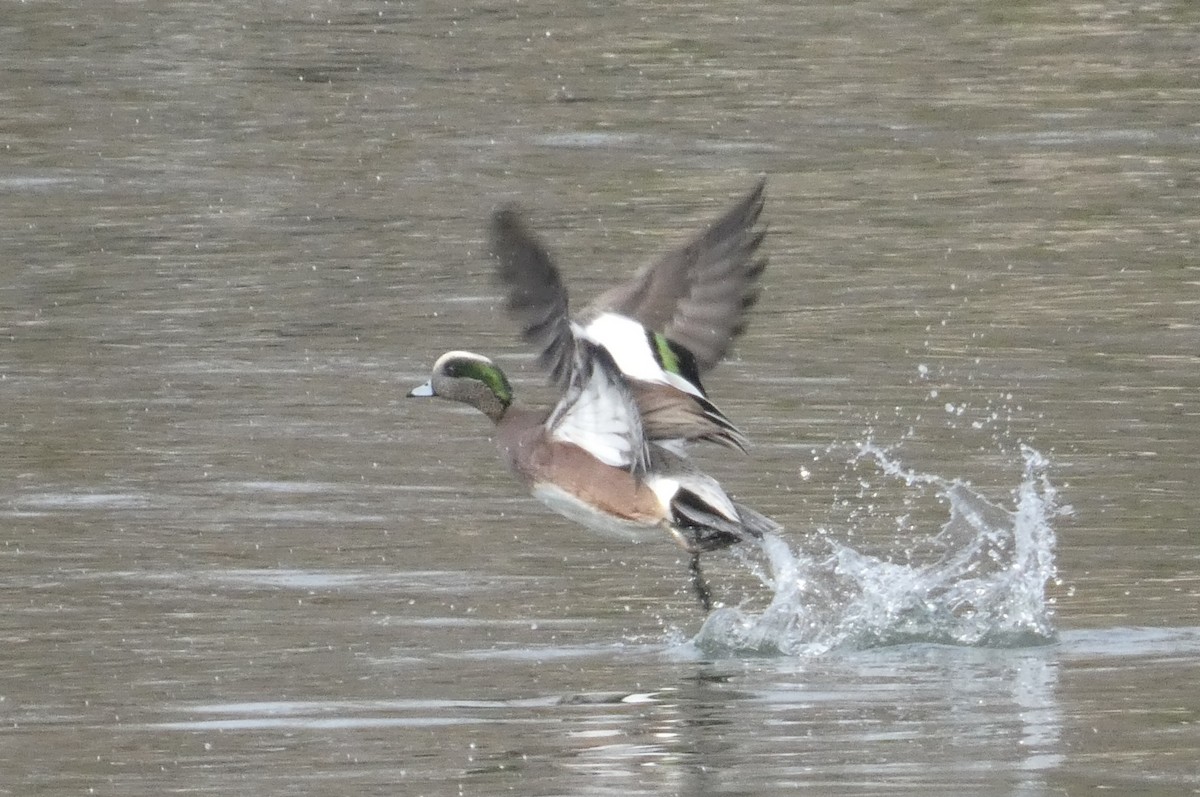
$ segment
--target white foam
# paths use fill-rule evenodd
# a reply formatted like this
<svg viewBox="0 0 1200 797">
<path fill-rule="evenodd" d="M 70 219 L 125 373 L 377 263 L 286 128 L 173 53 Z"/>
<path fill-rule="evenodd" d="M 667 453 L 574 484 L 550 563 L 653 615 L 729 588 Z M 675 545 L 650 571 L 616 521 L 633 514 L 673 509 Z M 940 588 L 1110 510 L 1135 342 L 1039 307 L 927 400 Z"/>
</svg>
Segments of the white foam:
<svg viewBox="0 0 1200 797">
<path fill-rule="evenodd" d="M 949 508 L 949 518 L 924 538 L 923 555 L 902 563 L 864 554 L 843 543 L 831 541 L 819 556 L 792 549 L 783 539 L 769 534 L 761 546 L 766 561 L 758 575 L 773 594 L 769 605 L 761 611 L 726 608 L 711 614 L 693 642 L 706 651 L 757 654 L 816 655 L 836 649 L 858 649 L 914 642 L 1004 647 L 1044 644 L 1055 639 L 1052 602 L 1046 596 L 1046 585 L 1056 578 L 1054 518 L 1068 510 L 1058 508 L 1057 494 L 1046 474 L 1050 463 L 1037 451 L 1023 446 L 1024 469 L 1012 510 L 998 506 L 961 481 L 913 471 L 870 442 L 862 444 L 859 456 L 873 463 L 879 473 L 903 483 L 914 501 L 925 498 L 926 486 Z"/>
</svg>

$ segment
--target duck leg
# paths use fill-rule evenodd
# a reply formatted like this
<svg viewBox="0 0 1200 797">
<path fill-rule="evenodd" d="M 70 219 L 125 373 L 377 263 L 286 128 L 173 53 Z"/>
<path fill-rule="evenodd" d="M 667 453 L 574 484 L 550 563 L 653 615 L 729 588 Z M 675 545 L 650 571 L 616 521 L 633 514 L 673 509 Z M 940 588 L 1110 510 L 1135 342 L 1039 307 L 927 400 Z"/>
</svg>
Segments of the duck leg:
<svg viewBox="0 0 1200 797">
<path fill-rule="evenodd" d="M 706 615 L 712 611 L 712 600 L 711 593 L 701 570 L 700 563 L 700 553 L 692 550 L 689 565 L 689 572 L 692 589 L 698 600 L 703 611 Z"/>
</svg>

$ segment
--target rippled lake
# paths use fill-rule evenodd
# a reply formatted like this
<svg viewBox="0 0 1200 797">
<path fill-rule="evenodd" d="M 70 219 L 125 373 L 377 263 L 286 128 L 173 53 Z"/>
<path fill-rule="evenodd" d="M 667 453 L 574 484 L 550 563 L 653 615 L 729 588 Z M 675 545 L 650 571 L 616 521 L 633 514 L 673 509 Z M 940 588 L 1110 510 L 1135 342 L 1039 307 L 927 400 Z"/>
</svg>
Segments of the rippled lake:
<svg viewBox="0 0 1200 797">
<path fill-rule="evenodd" d="M 1200 792 L 1200 72 L 1200 7 L 1190 2 L 962 4 L 869 1 L 855 4 L 318 2 L 180 3 L 7 2 L 0 18 L 0 794 L 924 795 L 1191 794 Z M 466 348 L 495 357 L 531 403 L 554 398 L 499 303 L 481 247 L 487 215 L 501 201 L 519 201 L 552 246 L 580 303 L 705 223 L 764 174 L 768 181 L 765 293 L 732 357 L 705 380 L 713 398 L 754 442 L 748 459 L 697 448 L 695 457 L 737 497 L 785 525 L 763 550 L 712 556 L 706 567 L 721 607 L 706 619 L 695 606 L 673 544 L 623 545 L 589 535 L 531 500 L 497 463 L 486 419 L 463 406 L 403 399 L 444 350 Z"/>
</svg>

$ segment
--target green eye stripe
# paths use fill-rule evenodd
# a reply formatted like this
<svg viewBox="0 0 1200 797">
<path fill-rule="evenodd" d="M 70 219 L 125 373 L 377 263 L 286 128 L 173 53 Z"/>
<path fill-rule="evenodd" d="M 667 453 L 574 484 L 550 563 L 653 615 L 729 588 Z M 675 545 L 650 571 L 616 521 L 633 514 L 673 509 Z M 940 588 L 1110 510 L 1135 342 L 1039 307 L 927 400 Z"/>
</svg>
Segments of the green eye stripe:
<svg viewBox="0 0 1200 797">
<path fill-rule="evenodd" d="M 505 406 L 512 403 L 512 388 L 503 372 L 493 365 L 473 360 L 457 360 L 449 364 L 447 375 L 456 378 L 463 378 L 472 379 L 484 383 Z"/>
</svg>

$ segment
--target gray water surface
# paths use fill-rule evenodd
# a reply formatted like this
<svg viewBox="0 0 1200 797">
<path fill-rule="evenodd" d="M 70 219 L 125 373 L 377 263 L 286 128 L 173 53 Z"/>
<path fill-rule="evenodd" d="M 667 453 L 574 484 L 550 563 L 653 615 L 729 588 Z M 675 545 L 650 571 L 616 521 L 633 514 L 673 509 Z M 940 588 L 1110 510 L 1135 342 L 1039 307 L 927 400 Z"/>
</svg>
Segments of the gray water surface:
<svg viewBox="0 0 1200 797">
<path fill-rule="evenodd" d="M 897 2 L 775 4 L 631 2 L 618 4 L 373 2 L 131 3 L 7 3 L 0 12 L 0 752 L 0 794 L 847 794 L 1183 794 L 1200 792 L 1200 462 L 1200 6 L 1186 2 L 982 5 Z M 795 551 L 835 544 L 898 562 L 939 534 L 947 509 L 858 457 L 864 446 L 881 446 L 910 471 L 965 483 L 997 506 L 1014 509 L 1025 444 L 1044 456 L 1064 514 L 1053 514 L 1055 576 L 1045 585 L 1054 638 L 999 647 L 933 643 L 844 646 L 816 655 L 752 655 L 693 644 L 703 621 L 686 588 L 680 553 L 668 542 L 623 548 L 546 512 L 499 467 L 485 418 L 463 407 L 402 399 L 445 349 L 468 348 L 497 358 L 530 402 L 553 397 L 499 305 L 481 245 L 488 212 L 501 201 L 521 201 L 555 250 L 580 303 L 704 223 L 762 175 L 768 176 L 766 292 L 732 358 L 706 379 L 713 398 L 755 443 L 748 460 L 698 448 L 695 457 L 742 501 L 780 520 Z M 742 558 L 714 556 L 709 571 L 720 600 L 753 613 L 770 593 Z"/>
</svg>

